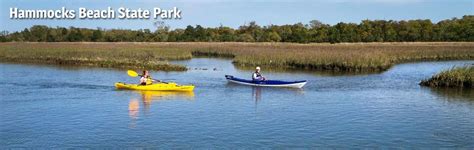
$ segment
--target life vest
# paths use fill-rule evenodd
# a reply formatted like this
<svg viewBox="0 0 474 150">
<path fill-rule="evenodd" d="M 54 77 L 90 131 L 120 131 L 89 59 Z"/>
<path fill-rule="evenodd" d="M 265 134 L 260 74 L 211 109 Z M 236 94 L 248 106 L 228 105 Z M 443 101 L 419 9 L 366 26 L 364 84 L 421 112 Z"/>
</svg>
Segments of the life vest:
<svg viewBox="0 0 474 150">
<path fill-rule="evenodd" d="M 255 73 L 257 77 L 262 77 L 260 73 L 259 72 L 255 72 Z"/>
<path fill-rule="evenodd" d="M 146 77 L 145 80 L 145 84 L 143 84 L 143 81 L 142 81 L 144 77 L 143 76 L 140 80 L 142 85 L 151 85 L 153 83 L 153 79 L 150 77 Z"/>
<path fill-rule="evenodd" d="M 252 78 L 253 80 L 258 79 L 262 77 L 260 73 L 258 72 L 254 72 L 254 75 L 253 73 Z"/>
</svg>

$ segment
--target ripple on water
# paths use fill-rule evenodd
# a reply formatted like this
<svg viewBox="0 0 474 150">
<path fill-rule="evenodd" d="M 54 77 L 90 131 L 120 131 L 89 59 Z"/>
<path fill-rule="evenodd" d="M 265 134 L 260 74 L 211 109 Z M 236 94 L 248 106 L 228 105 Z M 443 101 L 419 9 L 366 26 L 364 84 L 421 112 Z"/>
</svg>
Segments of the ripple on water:
<svg viewBox="0 0 474 150">
<path fill-rule="evenodd" d="M 309 80 L 307 86 L 300 90 L 280 88 L 257 88 L 227 83 L 223 75 L 230 74 L 241 77 L 249 77 L 251 71 L 235 69 L 230 60 L 194 59 L 186 62 L 192 67 L 223 68 L 216 70 L 191 70 L 187 72 L 151 72 L 154 77 L 165 80 L 172 80 L 182 84 L 187 83 L 197 85 L 193 94 L 163 93 L 144 93 L 133 91 L 114 90 L 113 84 L 118 81 L 132 83 L 139 79 L 127 77 L 125 71 L 95 68 L 79 69 L 68 69 L 46 66 L 0 64 L 3 73 L 16 75 L 8 78 L 0 78 L 1 104 L 0 123 L 0 148 L 28 147 L 45 148 L 81 148 L 96 147 L 125 148 L 132 147 L 155 148 L 227 148 L 231 147 L 248 148 L 302 148 L 312 147 L 355 148 L 375 148 L 462 147 L 467 148 L 474 147 L 474 105 L 472 91 L 439 89 L 420 87 L 417 82 L 442 70 L 473 61 L 432 62 L 400 64 L 381 74 L 324 76 L 313 73 L 264 72 L 265 76 L 274 79 L 292 80 L 301 79 Z"/>
</svg>

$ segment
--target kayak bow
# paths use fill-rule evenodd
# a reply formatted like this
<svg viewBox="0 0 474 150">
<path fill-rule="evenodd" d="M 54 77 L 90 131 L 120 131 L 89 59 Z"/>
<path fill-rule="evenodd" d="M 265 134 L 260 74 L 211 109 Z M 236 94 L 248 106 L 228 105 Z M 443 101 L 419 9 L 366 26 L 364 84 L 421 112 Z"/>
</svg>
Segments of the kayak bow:
<svg viewBox="0 0 474 150">
<path fill-rule="evenodd" d="M 307 82 L 306 80 L 296 81 L 289 81 L 271 80 L 265 80 L 261 81 L 257 80 L 249 80 L 237 78 L 230 75 L 225 75 L 226 79 L 230 82 L 245 85 L 256 86 L 275 87 L 283 87 L 298 88 L 302 88 Z"/>
</svg>

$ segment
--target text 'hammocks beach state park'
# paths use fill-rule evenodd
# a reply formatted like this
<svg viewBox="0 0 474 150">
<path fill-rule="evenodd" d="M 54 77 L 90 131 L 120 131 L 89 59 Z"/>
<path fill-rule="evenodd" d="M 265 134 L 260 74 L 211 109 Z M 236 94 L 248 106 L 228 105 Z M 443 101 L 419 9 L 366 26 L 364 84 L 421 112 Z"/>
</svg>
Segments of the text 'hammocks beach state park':
<svg viewBox="0 0 474 150">
<path fill-rule="evenodd" d="M 88 9 L 83 7 L 79 7 L 76 14 L 76 10 L 70 9 L 63 7 L 61 9 L 53 10 L 39 9 L 41 10 L 21 9 L 15 7 L 10 9 L 10 18 L 13 19 L 73 19 L 77 18 L 82 19 L 113 19 L 117 18 L 122 19 L 182 19 L 182 14 L 181 16 L 182 11 L 176 7 L 169 9 L 164 9 L 156 7 L 151 10 L 139 8 L 137 9 L 133 9 L 121 7 L 115 10 L 111 7 L 107 7 L 107 9 L 99 10 L 101 9 Z"/>
</svg>

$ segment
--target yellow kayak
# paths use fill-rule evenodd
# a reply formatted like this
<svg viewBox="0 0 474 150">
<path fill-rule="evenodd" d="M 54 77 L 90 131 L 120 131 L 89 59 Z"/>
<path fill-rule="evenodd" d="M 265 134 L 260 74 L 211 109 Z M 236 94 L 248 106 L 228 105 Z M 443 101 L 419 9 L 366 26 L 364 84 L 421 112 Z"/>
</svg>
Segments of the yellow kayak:
<svg viewBox="0 0 474 150">
<path fill-rule="evenodd" d="M 148 85 L 128 84 L 120 82 L 116 82 L 118 83 L 115 83 L 115 87 L 118 89 L 141 90 L 146 91 L 193 91 L 194 87 L 194 85 L 178 85 L 175 83 L 169 82 L 171 83 L 156 83 L 149 85 Z"/>
</svg>

